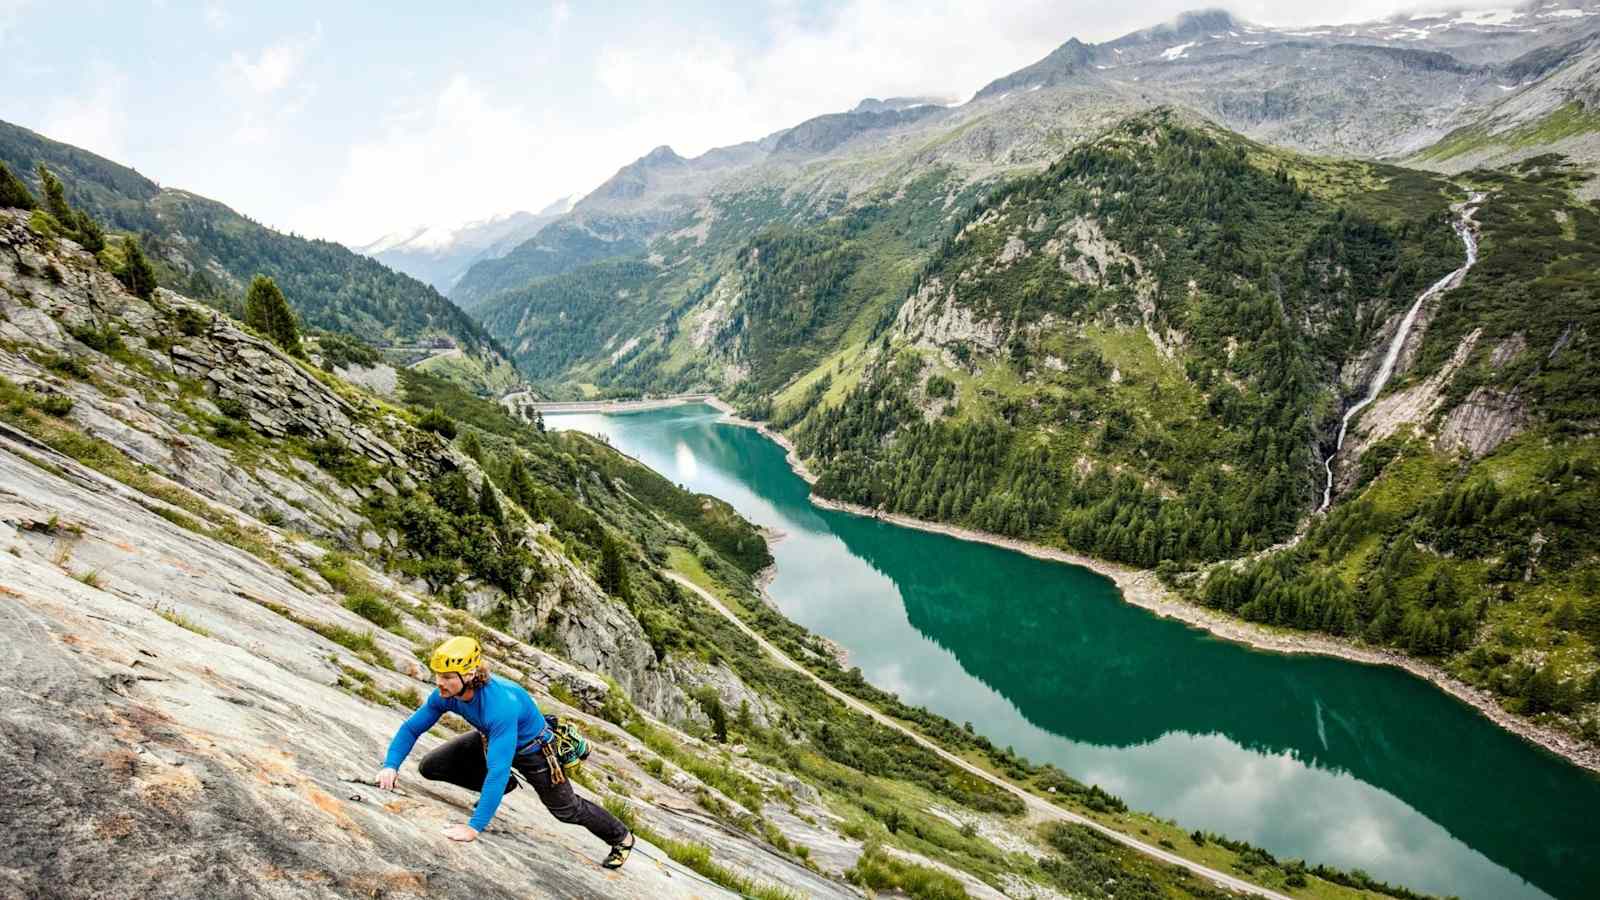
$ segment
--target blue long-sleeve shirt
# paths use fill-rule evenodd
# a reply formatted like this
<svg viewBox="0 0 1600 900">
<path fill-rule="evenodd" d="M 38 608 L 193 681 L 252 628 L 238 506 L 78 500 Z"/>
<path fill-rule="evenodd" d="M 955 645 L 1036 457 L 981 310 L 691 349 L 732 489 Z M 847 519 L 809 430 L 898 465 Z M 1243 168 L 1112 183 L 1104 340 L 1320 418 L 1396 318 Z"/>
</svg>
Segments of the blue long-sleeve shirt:
<svg viewBox="0 0 1600 900">
<path fill-rule="evenodd" d="M 501 801 L 517 749 L 544 733 L 546 721 L 536 702 L 521 685 L 492 677 L 483 687 L 476 690 L 470 701 L 442 698 L 436 688 L 421 707 L 402 723 L 390 744 L 384 766 L 398 770 L 420 736 L 434 725 L 445 712 L 455 712 L 487 737 L 487 774 L 469 826 L 481 833 L 493 817 Z"/>
</svg>

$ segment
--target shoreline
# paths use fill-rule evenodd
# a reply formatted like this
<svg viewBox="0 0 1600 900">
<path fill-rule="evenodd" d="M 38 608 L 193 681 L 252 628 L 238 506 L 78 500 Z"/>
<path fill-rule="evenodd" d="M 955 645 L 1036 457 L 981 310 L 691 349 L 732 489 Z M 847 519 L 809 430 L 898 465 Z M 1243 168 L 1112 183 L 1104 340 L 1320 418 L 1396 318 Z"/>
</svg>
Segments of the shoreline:
<svg viewBox="0 0 1600 900">
<path fill-rule="evenodd" d="M 792 470 L 809 485 L 814 486 L 819 478 L 809 470 L 801 459 L 793 442 L 785 436 L 763 423 L 743 418 L 738 415 L 732 406 L 716 397 L 710 397 L 702 402 L 716 409 L 723 414 L 722 422 L 753 429 L 785 449 L 787 462 Z M 811 494 L 814 503 L 817 498 Z"/>
<path fill-rule="evenodd" d="M 1357 663 L 1395 667 L 1423 679 L 1450 696 L 1472 708 L 1499 727 L 1589 772 L 1600 773 L 1600 750 L 1556 729 L 1532 723 L 1502 708 L 1493 694 L 1461 681 L 1440 666 L 1385 649 L 1369 647 L 1329 636 L 1310 633 L 1282 633 L 1183 600 L 1161 583 L 1153 571 L 1139 569 L 993 533 L 891 513 L 808 494 L 811 503 L 816 507 L 885 521 L 898 526 L 994 546 L 1042 559 L 1079 566 L 1113 580 L 1123 600 L 1165 618 L 1172 618 L 1221 638 L 1262 651 L 1330 656 Z M 724 413 L 723 422 L 754 429 L 783 447 L 792 470 L 811 486 L 818 480 L 800 460 L 793 442 L 766 425 L 738 417 L 730 406 L 716 397 L 703 401 Z M 758 584 L 764 597 L 771 577 Z"/>
<path fill-rule="evenodd" d="M 695 403 L 710 403 L 709 395 L 682 395 L 644 400 L 608 400 L 557 402 L 524 402 L 513 400 L 518 395 L 512 394 L 500 399 L 501 405 L 515 405 L 525 409 L 532 409 L 544 414 L 557 415 L 590 413 L 613 414 L 624 414 L 650 411 Z"/>
</svg>

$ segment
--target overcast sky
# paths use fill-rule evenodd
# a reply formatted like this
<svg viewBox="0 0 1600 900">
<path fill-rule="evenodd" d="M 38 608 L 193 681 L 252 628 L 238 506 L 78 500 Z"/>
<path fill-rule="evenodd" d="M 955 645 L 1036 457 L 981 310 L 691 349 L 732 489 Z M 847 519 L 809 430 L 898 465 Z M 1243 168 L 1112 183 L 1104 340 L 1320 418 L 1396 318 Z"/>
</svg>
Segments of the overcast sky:
<svg viewBox="0 0 1600 900">
<path fill-rule="evenodd" d="M 991 4 L 940 0 L 809 2 L 799 1 L 657 4 L 512 3 L 500 11 L 457 13 L 438 3 L 69 2 L 65 0 L 0 0 L 0 117 L 131 166 L 165 185 L 196 191 L 277 228 L 357 244 L 419 224 L 452 225 L 502 212 L 540 208 L 562 195 L 588 192 L 620 167 L 663 143 L 688 156 L 771 132 L 819 114 L 847 109 L 864 97 L 930 94 L 965 99 L 989 80 L 1033 62 L 1070 37 L 1100 42 L 1206 4 L 1165 0 L 1118 3 L 1036 0 Z M 1272 25 L 1332 24 L 1378 18 L 1421 5 L 1390 0 L 1351 0 L 1331 6 L 1311 0 L 1250 0 L 1229 6 L 1241 18 Z"/>
</svg>

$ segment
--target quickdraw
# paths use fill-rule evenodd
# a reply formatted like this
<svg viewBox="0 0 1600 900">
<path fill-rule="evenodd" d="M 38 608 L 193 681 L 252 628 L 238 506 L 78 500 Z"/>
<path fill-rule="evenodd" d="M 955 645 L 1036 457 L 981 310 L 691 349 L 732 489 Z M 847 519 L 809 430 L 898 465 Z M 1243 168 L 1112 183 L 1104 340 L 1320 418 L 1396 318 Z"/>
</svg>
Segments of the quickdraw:
<svg viewBox="0 0 1600 900">
<path fill-rule="evenodd" d="M 552 784 L 561 784 L 566 780 L 564 771 L 551 742 L 547 741 L 542 745 L 541 750 L 546 761 Z"/>
</svg>

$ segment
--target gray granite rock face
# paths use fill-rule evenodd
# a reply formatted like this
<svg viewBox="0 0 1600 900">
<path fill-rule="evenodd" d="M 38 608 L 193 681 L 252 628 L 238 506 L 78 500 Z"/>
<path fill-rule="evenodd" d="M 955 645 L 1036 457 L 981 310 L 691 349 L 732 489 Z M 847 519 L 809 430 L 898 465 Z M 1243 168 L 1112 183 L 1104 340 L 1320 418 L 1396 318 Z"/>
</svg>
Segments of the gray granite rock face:
<svg viewBox="0 0 1600 900">
<path fill-rule="evenodd" d="M 606 849 L 584 831 L 557 823 L 525 790 L 508 795 L 490 828 L 473 845 L 452 844 L 438 830 L 472 815 L 473 794 L 420 779 L 414 761 L 441 739 L 427 734 L 401 771 L 400 793 L 383 793 L 371 784 L 391 734 L 408 710 L 370 703 L 337 686 L 356 670 L 381 691 L 425 691 L 426 683 L 404 639 L 374 631 L 380 654 L 404 671 L 375 666 L 264 606 L 270 602 L 296 616 L 359 630 L 366 625 L 329 595 L 316 593 L 249 553 L 178 527 L 143 505 L 154 501 L 7 430 L 0 434 L 0 645 L 15 670 L 31 673 L 31 686 L 0 689 L 0 772 L 12 824 L 30 836 L 0 848 L 0 896 L 302 898 L 306 897 L 481 898 L 545 897 L 694 898 L 736 896 L 704 881 L 646 842 L 621 873 L 598 867 Z M 701 785 L 689 775 L 680 788 L 654 779 L 630 760 L 650 752 L 582 713 L 543 696 L 541 682 L 582 678 L 570 665 L 505 638 L 494 645 L 498 672 L 533 685 L 543 705 L 579 722 L 596 746 L 591 762 L 603 783 L 627 779 L 636 814 L 657 831 L 711 845 L 718 860 L 755 879 L 817 897 L 851 897 L 855 891 L 691 811 Z M 278 548 L 295 565 L 322 551 L 286 540 Z"/>
</svg>

